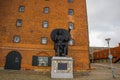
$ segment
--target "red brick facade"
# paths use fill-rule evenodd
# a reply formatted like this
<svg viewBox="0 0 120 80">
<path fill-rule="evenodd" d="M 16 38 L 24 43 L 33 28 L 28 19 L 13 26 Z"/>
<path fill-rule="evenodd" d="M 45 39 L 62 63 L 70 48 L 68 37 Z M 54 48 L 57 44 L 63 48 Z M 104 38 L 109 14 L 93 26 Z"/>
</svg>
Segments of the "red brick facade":
<svg viewBox="0 0 120 80">
<path fill-rule="evenodd" d="M 6 59 L 7 54 L 12 51 L 17 51 L 21 54 L 22 58 L 21 63 L 21 69 L 46 69 L 50 70 L 50 67 L 44 67 L 36 66 L 32 66 L 32 56 L 55 56 L 55 52 L 53 48 L 54 46 L 53 42 L 50 37 L 50 33 L 51 33 L 53 29 L 58 28 L 63 28 L 68 30 L 68 23 L 71 22 L 74 24 L 74 28 L 71 32 L 71 36 L 74 40 L 74 44 L 73 46 L 69 46 L 68 55 L 69 56 L 74 58 L 74 70 L 87 69 L 89 69 L 89 65 L 88 40 L 88 28 L 87 24 L 86 5 L 86 0 L 73 0 L 73 2 L 68 2 L 68 0 L 0 0 L 0 67 L 4 67 Z M 20 42 L 18 43 L 14 43 L 13 40 L 14 36 L 16 36 L 16 35 L 20 37 Z M 16 21 L 19 19 L 23 20 L 22 21 L 22 25 L 21 27 L 17 27 L 16 25 Z M 46 37 L 48 41 L 47 42 L 45 45 L 41 44 L 41 39 L 42 37 Z M 48 21 L 48 28 L 43 28 L 43 21 Z M 43 11 L 45 7 L 49 7 L 49 13 L 45 14 L 44 11 Z M 19 9 L 20 6 L 24 6 L 25 8 L 24 12 L 20 12 Z M 71 9 L 74 11 L 73 15 L 68 15 L 68 10 Z"/>
<path fill-rule="evenodd" d="M 108 55 L 109 55 L 108 50 L 109 49 L 105 49 L 105 50 L 98 51 L 93 53 L 95 63 L 96 61 L 100 62 L 101 60 L 101 62 L 105 60 L 107 61 L 105 62 L 109 62 Z M 113 57 L 113 63 L 115 63 L 119 61 L 120 59 L 120 43 L 118 47 L 110 48 L 110 52 Z"/>
</svg>

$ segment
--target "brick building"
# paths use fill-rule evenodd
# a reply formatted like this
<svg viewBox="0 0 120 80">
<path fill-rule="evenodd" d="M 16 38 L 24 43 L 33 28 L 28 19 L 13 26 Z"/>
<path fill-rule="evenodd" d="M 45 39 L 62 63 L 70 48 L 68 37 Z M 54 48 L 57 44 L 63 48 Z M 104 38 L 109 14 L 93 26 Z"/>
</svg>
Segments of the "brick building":
<svg viewBox="0 0 120 80">
<path fill-rule="evenodd" d="M 71 28 L 71 36 L 72 38 L 69 44 L 68 52 L 68 56 L 73 57 L 74 61 L 74 71 L 76 71 L 82 69 L 89 69 L 89 58 L 88 47 L 89 49 L 88 40 L 88 28 L 87 24 L 86 5 L 86 0 L 0 0 L 0 67 L 5 67 L 5 65 L 12 67 L 14 70 L 13 66 L 16 64 L 18 69 L 22 69 L 22 70 L 26 69 L 35 70 L 50 70 L 51 61 L 50 60 L 52 56 L 55 56 L 54 45 L 53 41 L 51 40 L 50 35 L 53 29 L 60 28 L 62 28 L 68 30 L 68 28 Z M 39 62 L 38 60 L 39 57 Z M 13 64 L 11 63 L 14 62 Z"/>
<path fill-rule="evenodd" d="M 102 63 L 109 63 L 109 57 L 108 59 L 109 52 L 108 54 L 108 49 L 103 50 L 99 51 L 93 53 L 94 59 L 95 62 Z M 115 63 L 120 62 L 120 43 L 119 46 L 111 48 L 110 49 L 110 53 L 112 54 L 113 58 L 113 63 Z"/>
<path fill-rule="evenodd" d="M 90 62 L 93 63 L 94 61 L 93 53 L 96 52 L 97 52 L 108 48 L 106 47 L 89 47 L 90 58 Z"/>
</svg>

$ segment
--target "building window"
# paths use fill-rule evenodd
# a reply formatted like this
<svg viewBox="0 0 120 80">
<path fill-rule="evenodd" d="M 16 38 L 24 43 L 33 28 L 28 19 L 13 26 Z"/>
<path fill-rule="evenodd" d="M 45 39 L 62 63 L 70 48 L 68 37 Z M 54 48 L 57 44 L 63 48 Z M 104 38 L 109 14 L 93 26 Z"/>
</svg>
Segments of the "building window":
<svg viewBox="0 0 120 80">
<path fill-rule="evenodd" d="M 25 10 L 25 6 L 20 6 L 19 8 L 19 12 L 24 12 Z"/>
<path fill-rule="evenodd" d="M 74 39 L 70 39 L 69 44 L 69 45 L 73 46 L 71 45 L 74 45 Z"/>
<path fill-rule="evenodd" d="M 46 37 L 42 37 L 41 40 L 42 45 L 43 44 L 47 44 L 47 38 Z"/>
<path fill-rule="evenodd" d="M 49 7 L 45 7 L 44 10 L 45 15 L 46 14 L 49 13 Z"/>
<path fill-rule="evenodd" d="M 51 66 L 51 58 L 53 57 L 40 56 L 33 56 L 32 59 L 32 66 Z"/>
<path fill-rule="evenodd" d="M 73 9 L 69 9 L 68 11 L 68 15 L 73 15 L 74 13 Z"/>
<path fill-rule="evenodd" d="M 73 2 L 73 0 L 68 0 L 68 2 Z"/>
<path fill-rule="evenodd" d="M 68 28 L 70 29 L 74 29 L 74 24 L 71 22 L 68 23 Z"/>
<path fill-rule="evenodd" d="M 48 21 L 43 21 L 43 28 L 48 28 Z"/>
<path fill-rule="evenodd" d="M 38 66 L 48 66 L 48 57 L 38 57 L 38 63 L 39 61 Z"/>
<path fill-rule="evenodd" d="M 22 25 L 22 19 L 18 19 L 16 23 L 16 25 L 17 27 L 21 27 Z"/>
<path fill-rule="evenodd" d="M 19 43 L 20 41 L 20 37 L 18 36 L 14 36 L 13 41 L 15 43 Z"/>
</svg>

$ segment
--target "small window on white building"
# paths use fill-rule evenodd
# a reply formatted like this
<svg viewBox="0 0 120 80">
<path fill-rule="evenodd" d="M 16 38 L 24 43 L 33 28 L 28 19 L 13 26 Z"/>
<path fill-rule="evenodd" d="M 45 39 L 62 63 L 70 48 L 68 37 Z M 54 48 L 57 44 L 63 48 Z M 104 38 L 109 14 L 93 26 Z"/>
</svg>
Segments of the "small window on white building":
<svg viewBox="0 0 120 80">
<path fill-rule="evenodd" d="M 21 27 L 22 25 L 22 19 L 17 19 L 16 24 L 17 27 Z"/>
<path fill-rule="evenodd" d="M 73 9 L 69 9 L 68 11 L 68 15 L 73 15 L 74 13 Z"/>
<path fill-rule="evenodd" d="M 72 30 L 73 28 L 74 30 L 74 24 L 71 22 L 68 23 L 68 28 Z"/>
<path fill-rule="evenodd" d="M 43 28 L 48 28 L 48 21 L 43 21 Z"/>
<path fill-rule="evenodd" d="M 42 37 L 41 40 L 41 44 L 47 44 L 47 38 L 46 37 Z"/>
<path fill-rule="evenodd" d="M 14 36 L 13 41 L 15 43 L 19 43 L 20 41 L 20 36 Z"/>
<path fill-rule="evenodd" d="M 19 8 L 19 12 L 24 12 L 25 10 L 25 6 L 20 6 Z"/>
<path fill-rule="evenodd" d="M 49 7 L 45 7 L 44 10 L 45 15 L 46 14 L 49 13 Z"/>
</svg>

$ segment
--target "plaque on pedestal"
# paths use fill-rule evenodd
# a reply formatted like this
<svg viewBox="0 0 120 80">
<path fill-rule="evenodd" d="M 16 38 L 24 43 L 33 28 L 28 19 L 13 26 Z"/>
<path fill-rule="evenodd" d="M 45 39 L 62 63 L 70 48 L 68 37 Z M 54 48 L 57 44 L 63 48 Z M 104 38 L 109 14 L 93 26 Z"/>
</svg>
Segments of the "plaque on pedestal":
<svg viewBox="0 0 120 80">
<path fill-rule="evenodd" d="M 51 69 L 52 67 L 51 72 L 51 77 L 54 78 L 73 78 L 73 59 L 70 57 L 53 57 L 52 60 L 52 64 Z"/>
</svg>

